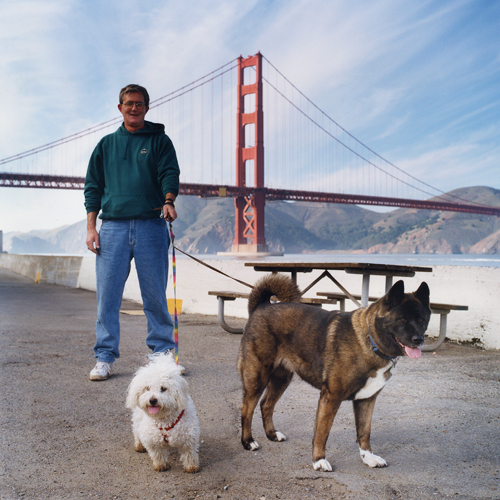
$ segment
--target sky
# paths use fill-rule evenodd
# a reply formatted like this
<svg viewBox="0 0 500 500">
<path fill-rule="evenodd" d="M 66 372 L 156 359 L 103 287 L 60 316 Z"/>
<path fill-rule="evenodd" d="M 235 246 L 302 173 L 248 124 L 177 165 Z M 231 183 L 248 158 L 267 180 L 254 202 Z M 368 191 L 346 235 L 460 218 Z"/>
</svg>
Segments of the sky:
<svg viewBox="0 0 500 500">
<path fill-rule="evenodd" d="M 118 90 L 132 81 L 144 85 L 155 100 L 238 57 L 261 53 L 300 90 L 346 130 L 395 165 L 443 192 L 466 186 L 486 185 L 500 190 L 500 2 L 492 0 L 369 0 L 189 0 L 184 2 L 165 0 L 0 0 L 0 86 L 2 98 L 2 132 L 0 136 L 0 160 L 72 134 L 119 116 L 116 105 Z M 0 187 L 0 230 L 6 232 L 56 228 L 86 219 L 82 191 Z M 8 164 L 0 166 L 0 171 L 8 171 Z"/>
</svg>

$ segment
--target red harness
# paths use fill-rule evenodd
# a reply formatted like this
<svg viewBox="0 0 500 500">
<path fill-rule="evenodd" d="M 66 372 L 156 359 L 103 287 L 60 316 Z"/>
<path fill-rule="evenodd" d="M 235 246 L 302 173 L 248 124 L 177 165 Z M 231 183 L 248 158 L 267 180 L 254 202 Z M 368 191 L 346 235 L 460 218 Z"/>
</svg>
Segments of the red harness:
<svg viewBox="0 0 500 500">
<path fill-rule="evenodd" d="M 168 437 L 167 432 L 174 428 L 175 426 L 180 420 L 184 414 L 185 410 L 182 410 L 181 412 L 175 421 L 169 426 L 168 427 L 164 427 L 160 425 L 156 422 L 155 423 L 156 426 L 160 432 L 165 442 L 168 443 Z"/>
</svg>

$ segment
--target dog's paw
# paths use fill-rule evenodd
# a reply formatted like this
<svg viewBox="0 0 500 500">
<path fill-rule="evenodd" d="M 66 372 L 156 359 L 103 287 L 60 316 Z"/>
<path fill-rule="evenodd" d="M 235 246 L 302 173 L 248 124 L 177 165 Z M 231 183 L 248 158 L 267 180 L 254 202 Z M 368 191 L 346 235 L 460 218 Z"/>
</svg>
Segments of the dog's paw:
<svg viewBox="0 0 500 500">
<path fill-rule="evenodd" d="M 286 441 L 286 436 L 282 433 L 278 431 L 277 430 L 275 441 L 282 442 L 282 441 Z"/>
<path fill-rule="evenodd" d="M 367 450 L 361 450 L 360 448 L 360 455 L 362 459 L 363 462 L 370 467 L 374 468 L 381 467 L 386 467 L 387 463 L 382 457 L 378 456 Z"/>
<path fill-rule="evenodd" d="M 313 463 L 313 466 L 314 470 L 325 472 L 329 472 L 333 471 L 333 469 L 330 463 L 325 459 L 321 459 Z"/>
<path fill-rule="evenodd" d="M 249 443 L 249 450 L 252 451 L 258 450 L 260 447 L 260 445 L 255 441 L 253 441 Z"/>
<path fill-rule="evenodd" d="M 275 442 L 279 442 L 286 441 L 286 437 L 283 433 L 274 430 L 266 434 L 267 438 L 271 441 Z"/>
<path fill-rule="evenodd" d="M 188 473 L 195 473 L 200 470 L 198 453 L 193 450 L 189 451 L 181 454 L 180 459 L 182 463 L 184 471 Z"/>
<path fill-rule="evenodd" d="M 153 466 L 154 466 L 154 470 L 160 472 L 169 470 L 171 466 L 167 463 L 154 463 Z"/>
<path fill-rule="evenodd" d="M 250 451 L 255 451 L 259 449 L 260 447 L 258 443 L 255 440 L 248 442 L 245 448 Z"/>
<path fill-rule="evenodd" d="M 258 443 L 252 438 L 248 440 L 243 440 L 243 438 L 241 442 L 245 450 L 252 451 L 258 450 L 260 447 Z"/>
<path fill-rule="evenodd" d="M 143 443 L 136 443 L 134 446 L 135 451 L 139 453 L 143 453 L 147 451 L 145 447 L 141 444 Z"/>
</svg>

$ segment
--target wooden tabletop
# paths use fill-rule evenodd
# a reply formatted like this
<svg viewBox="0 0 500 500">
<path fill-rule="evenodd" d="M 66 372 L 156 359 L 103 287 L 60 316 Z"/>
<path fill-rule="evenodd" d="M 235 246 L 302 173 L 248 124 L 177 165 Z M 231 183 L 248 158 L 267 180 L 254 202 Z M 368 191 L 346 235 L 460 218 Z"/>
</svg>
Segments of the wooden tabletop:
<svg viewBox="0 0 500 500">
<path fill-rule="evenodd" d="M 257 271 L 280 272 L 310 272 L 313 270 L 342 270 L 354 272 L 374 274 L 385 273 L 400 273 L 432 272 L 432 268 L 428 267 L 401 265 L 373 263 L 362 263 L 352 262 L 348 263 L 326 262 L 246 262 L 245 266 L 253 267 Z"/>
</svg>

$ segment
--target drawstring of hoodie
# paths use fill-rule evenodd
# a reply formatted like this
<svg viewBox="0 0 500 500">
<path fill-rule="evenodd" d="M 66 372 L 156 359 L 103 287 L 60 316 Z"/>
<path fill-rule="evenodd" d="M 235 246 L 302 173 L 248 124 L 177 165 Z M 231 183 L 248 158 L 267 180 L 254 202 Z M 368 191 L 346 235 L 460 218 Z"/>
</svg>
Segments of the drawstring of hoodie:
<svg viewBox="0 0 500 500">
<path fill-rule="evenodd" d="M 127 141 L 125 147 L 124 155 L 123 159 L 126 159 L 127 157 L 128 147 L 130 135 L 129 133 L 127 136 Z"/>
</svg>

